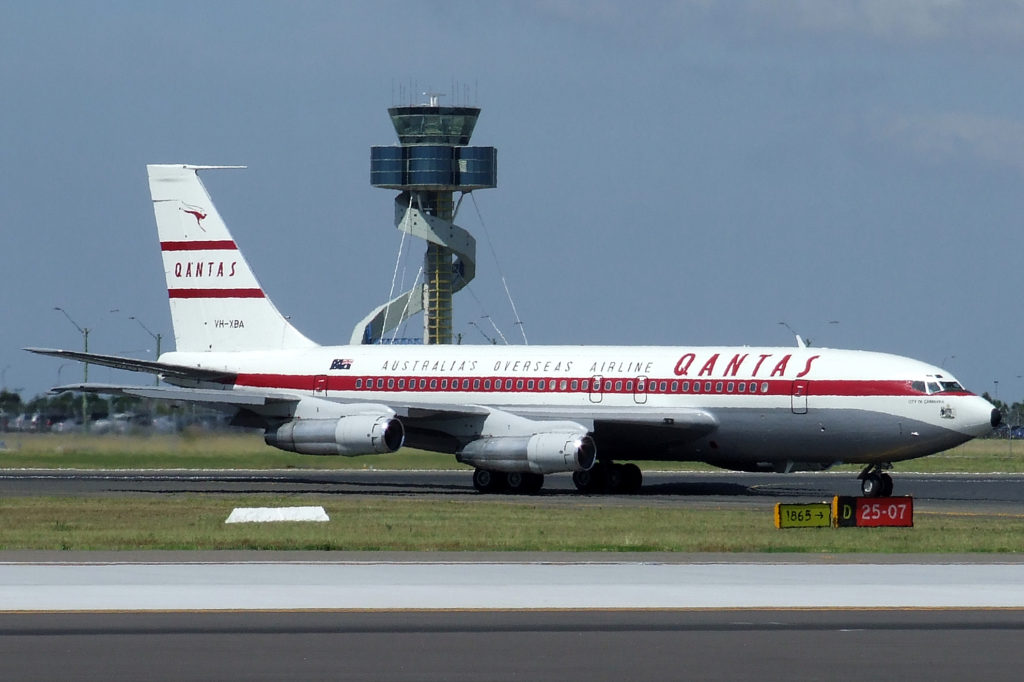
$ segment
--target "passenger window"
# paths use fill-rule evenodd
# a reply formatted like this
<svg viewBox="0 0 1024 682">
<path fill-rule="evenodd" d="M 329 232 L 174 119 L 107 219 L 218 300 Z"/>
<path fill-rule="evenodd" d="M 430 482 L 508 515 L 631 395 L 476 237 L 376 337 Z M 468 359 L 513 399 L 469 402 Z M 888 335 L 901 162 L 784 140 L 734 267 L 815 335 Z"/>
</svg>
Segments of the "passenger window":
<svg viewBox="0 0 1024 682">
<path fill-rule="evenodd" d="M 378 378 L 377 381 L 377 387 L 378 389 L 382 389 L 384 384 L 384 382 L 383 378 Z"/>
<path fill-rule="evenodd" d="M 505 382 L 505 390 L 511 390 L 513 385 L 513 380 L 511 379 L 506 379 Z"/>
<path fill-rule="evenodd" d="M 435 379 L 431 379 L 430 384 L 430 386 L 431 390 L 435 390 L 437 387 L 437 380 Z"/>
<path fill-rule="evenodd" d="M 405 386 L 405 379 L 401 377 L 398 381 L 398 389 L 400 390 L 404 390 Z"/>
<path fill-rule="evenodd" d="M 529 390 L 533 390 L 534 388 L 534 379 L 533 381 L 532 379 L 527 381 L 527 389 Z"/>
<path fill-rule="evenodd" d="M 480 380 L 478 379 L 474 379 L 473 382 L 473 389 L 475 390 L 479 390 L 480 386 Z"/>
<path fill-rule="evenodd" d="M 735 386 L 733 382 L 729 382 L 727 385 L 726 391 L 729 393 L 733 393 L 734 392 L 734 388 Z"/>
<path fill-rule="evenodd" d="M 357 378 L 355 384 L 355 388 L 357 389 L 361 389 L 362 387 L 362 380 L 361 378 Z"/>
<path fill-rule="evenodd" d="M 746 392 L 746 382 L 740 382 L 738 385 L 738 393 L 742 393 Z"/>
<path fill-rule="evenodd" d="M 567 380 L 562 379 L 560 383 L 560 390 L 564 392 L 567 388 L 568 384 Z M 575 386 L 573 388 L 575 391 Z"/>
<path fill-rule="evenodd" d="M 672 381 L 671 384 L 671 392 L 674 393 L 678 392 L 679 382 L 677 381 Z M 684 391 L 686 390 L 684 387 Z"/>
<path fill-rule="evenodd" d="M 387 385 L 389 390 L 393 389 L 394 387 L 395 380 L 393 378 L 389 378 L 388 381 Z"/>
<path fill-rule="evenodd" d="M 447 389 L 448 380 L 446 379 L 442 379 L 441 382 L 441 387 L 442 391 Z"/>
<path fill-rule="evenodd" d="M 762 382 L 761 385 L 761 392 L 763 393 L 767 393 L 768 391 L 769 386 L 768 382 Z"/>
<path fill-rule="evenodd" d="M 704 390 L 707 394 L 711 392 L 712 383 L 709 381 L 705 382 L 704 383 Z"/>
<path fill-rule="evenodd" d="M 622 382 L 623 381 L 619 380 L 615 382 L 615 391 L 619 392 L 620 391 L 622 390 Z"/>
<path fill-rule="evenodd" d="M 462 380 L 462 388 L 463 390 L 467 390 L 469 389 L 470 381 L 468 378 Z"/>
<path fill-rule="evenodd" d="M 723 388 L 723 382 L 716 382 L 715 388 L 715 392 L 717 393 L 721 393 Z"/>
<path fill-rule="evenodd" d="M 690 386 L 688 381 L 684 381 L 682 384 L 682 391 L 685 392 L 689 392 L 689 390 Z"/>
<path fill-rule="evenodd" d="M 521 391 L 523 389 L 524 381 L 520 379 L 516 381 L 516 389 Z"/>
<path fill-rule="evenodd" d="M 490 390 L 491 388 L 491 381 L 492 380 L 488 379 L 483 381 L 483 386 L 484 390 Z"/>
<path fill-rule="evenodd" d="M 665 381 L 661 381 L 660 384 L 660 392 L 666 392 L 667 390 L 667 382 Z"/>
</svg>

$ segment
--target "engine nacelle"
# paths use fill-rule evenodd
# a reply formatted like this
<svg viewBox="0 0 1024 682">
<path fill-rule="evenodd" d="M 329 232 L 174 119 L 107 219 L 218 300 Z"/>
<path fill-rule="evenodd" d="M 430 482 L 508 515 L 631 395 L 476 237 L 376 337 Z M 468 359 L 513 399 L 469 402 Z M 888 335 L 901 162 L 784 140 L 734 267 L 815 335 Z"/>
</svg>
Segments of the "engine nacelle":
<svg viewBox="0 0 1024 682">
<path fill-rule="evenodd" d="M 589 435 L 573 432 L 556 432 L 521 436 L 486 437 L 469 443 L 456 455 L 459 461 L 484 469 L 509 472 L 528 472 L 539 474 L 585 471 L 592 467 L 596 459 L 596 445 Z"/>
<path fill-rule="evenodd" d="M 334 419 L 299 419 L 290 421 L 273 430 L 265 431 L 265 442 L 273 447 L 302 454 L 323 455 L 344 455 L 351 456 L 394 452 L 404 444 L 404 427 L 398 419 L 384 415 L 352 415 Z"/>
</svg>

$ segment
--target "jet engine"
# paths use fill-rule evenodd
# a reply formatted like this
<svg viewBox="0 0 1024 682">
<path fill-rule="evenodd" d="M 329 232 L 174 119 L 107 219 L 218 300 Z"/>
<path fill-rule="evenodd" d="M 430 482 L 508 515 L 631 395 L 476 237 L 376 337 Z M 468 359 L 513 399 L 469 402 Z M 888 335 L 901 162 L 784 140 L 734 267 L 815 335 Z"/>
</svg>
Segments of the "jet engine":
<svg viewBox="0 0 1024 682">
<path fill-rule="evenodd" d="M 538 474 L 585 471 L 592 467 L 596 459 L 596 446 L 591 436 L 575 432 L 552 432 L 521 436 L 486 437 L 470 442 L 456 455 L 459 461 L 487 470 L 511 472 L 528 472 Z"/>
<path fill-rule="evenodd" d="M 398 419 L 387 415 L 358 414 L 332 419 L 296 419 L 285 423 L 275 429 L 269 429 L 264 433 L 266 443 L 277 448 L 302 454 L 323 455 L 345 455 L 350 456 L 393 452 L 402 446 L 405 436 L 404 427 Z"/>
</svg>

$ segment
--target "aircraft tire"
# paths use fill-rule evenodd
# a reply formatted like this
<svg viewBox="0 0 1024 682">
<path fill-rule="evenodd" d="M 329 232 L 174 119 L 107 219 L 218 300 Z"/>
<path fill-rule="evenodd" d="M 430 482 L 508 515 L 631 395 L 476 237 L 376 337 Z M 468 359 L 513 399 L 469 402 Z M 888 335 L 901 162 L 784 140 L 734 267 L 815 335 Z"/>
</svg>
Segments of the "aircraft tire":
<svg viewBox="0 0 1024 682">
<path fill-rule="evenodd" d="M 473 486 L 478 492 L 485 493 L 490 493 L 495 492 L 507 482 L 504 476 L 499 476 L 497 472 L 477 468 L 473 474 Z"/>
<path fill-rule="evenodd" d="M 872 473 L 863 477 L 861 484 L 863 497 L 872 498 L 882 496 L 883 483 L 881 475 L 876 473 Z"/>
<path fill-rule="evenodd" d="M 586 493 L 597 493 L 604 492 L 607 486 L 606 466 L 602 463 L 598 462 L 590 469 L 586 471 L 580 471 L 574 472 L 572 476 L 573 482 L 579 492 Z"/>
<path fill-rule="evenodd" d="M 504 475 L 506 481 L 505 490 L 510 493 L 515 494 L 535 494 L 543 487 L 544 478 L 542 474 L 535 474 L 531 472 L 509 472 Z"/>
<path fill-rule="evenodd" d="M 624 465 L 619 464 L 609 463 L 606 467 L 606 491 L 615 494 L 625 492 L 626 475 L 624 471 Z"/>
<path fill-rule="evenodd" d="M 523 492 L 526 474 L 522 472 L 507 472 L 505 475 L 506 482 L 505 489 L 509 492 L 514 494 Z"/>
<path fill-rule="evenodd" d="M 880 475 L 881 483 L 881 491 L 880 496 L 885 497 L 890 497 L 892 494 L 894 485 L 892 477 L 887 473 L 883 473 Z"/>
<path fill-rule="evenodd" d="M 524 476 L 524 483 L 522 491 L 525 494 L 535 494 L 539 492 L 543 486 L 544 480 L 544 474 L 526 473 L 522 475 Z"/>
<path fill-rule="evenodd" d="M 642 486 L 643 475 L 641 469 L 635 464 L 629 463 L 624 465 L 622 470 L 623 474 L 623 492 L 630 494 L 635 494 L 639 492 Z"/>
</svg>

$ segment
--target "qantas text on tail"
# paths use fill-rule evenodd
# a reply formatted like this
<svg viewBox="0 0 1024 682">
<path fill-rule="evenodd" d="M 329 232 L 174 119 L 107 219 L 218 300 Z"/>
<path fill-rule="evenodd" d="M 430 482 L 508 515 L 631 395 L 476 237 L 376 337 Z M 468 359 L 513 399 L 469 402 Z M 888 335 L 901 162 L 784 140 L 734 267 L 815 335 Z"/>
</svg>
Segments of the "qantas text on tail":
<svg viewBox="0 0 1024 682">
<path fill-rule="evenodd" d="M 296 330 L 267 297 L 196 174 L 210 166 L 150 165 L 148 169 L 177 349 L 151 362 L 115 356 L 36 348 L 30 351 L 119 368 L 160 374 L 168 386 L 80 385 L 61 388 L 205 403 L 232 412 L 235 424 L 263 427 L 268 445 L 312 455 L 362 455 L 391 452 L 404 445 L 449 453 L 476 468 L 473 483 L 480 491 L 536 491 L 547 473 L 571 472 L 580 490 L 636 491 L 642 483 L 639 467 L 614 460 L 699 460 L 725 469 L 787 471 L 825 468 L 840 462 L 865 464 L 861 477 L 864 495 L 891 494 L 890 463 L 940 452 L 986 433 L 999 423 L 999 414 L 990 403 L 966 390 L 942 368 L 884 353 L 817 348 L 598 346 L 472 346 L 318 345 Z"/>
</svg>

